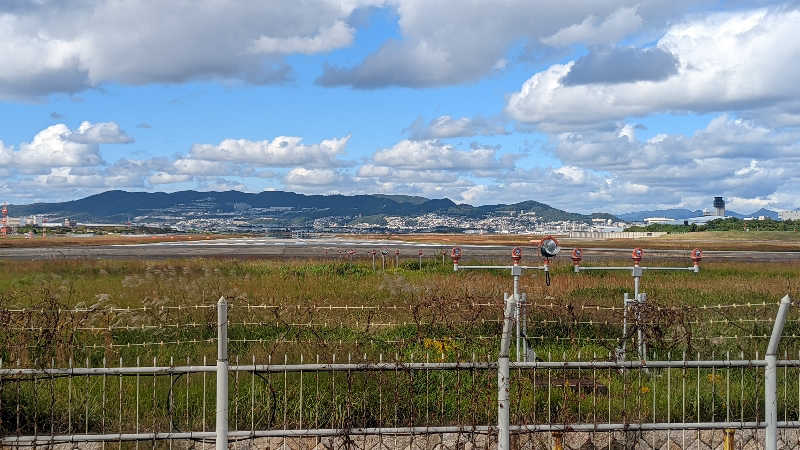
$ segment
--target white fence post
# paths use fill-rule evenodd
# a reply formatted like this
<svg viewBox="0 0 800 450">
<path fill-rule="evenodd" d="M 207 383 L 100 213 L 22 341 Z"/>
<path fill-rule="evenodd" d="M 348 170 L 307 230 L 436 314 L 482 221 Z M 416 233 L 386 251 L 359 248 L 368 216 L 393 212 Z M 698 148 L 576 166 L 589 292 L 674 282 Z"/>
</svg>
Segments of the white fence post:
<svg viewBox="0 0 800 450">
<path fill-rule="evenodd" d="M 765 446 L 766 450 L 777 450 L 777 352 L 791 300 L 787 293 L 781 300 L 766 353 L 765 358 L 767 364 L 765 370 L 765 417 L 766 423 Z"/>
<path fill-rule="evenodd" d="M 515 314 L 517 296 L 504 294 L 504 306 L 505 304 L 503 329 L 501 339 L 501 346 L 498 358 L 498 450 L 510 450 L 510 406 L 509 395 L 510 387 L 509 360 L 510 336 Z"/>
<path fill-rule="evenodd" d="M 227 341 L 227 303 L 224 296 L 219 299 L 217 304 L 218 320 L 218 331 L 217 335 L 218 345 L 218 351 L 216 381 L 216 450 L 227 450 L 228 446 L 228 364 Z"/>
</svg>

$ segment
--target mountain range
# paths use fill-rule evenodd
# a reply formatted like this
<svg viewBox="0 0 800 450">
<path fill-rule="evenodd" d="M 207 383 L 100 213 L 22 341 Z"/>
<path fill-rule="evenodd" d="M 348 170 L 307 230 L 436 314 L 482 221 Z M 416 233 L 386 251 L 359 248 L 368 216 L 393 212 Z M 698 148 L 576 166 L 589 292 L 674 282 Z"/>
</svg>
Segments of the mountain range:
<svg viewBox="0 0 800 450">
<path fill-rule="evenodd" d="M 9 206 L 9 214 L 14 217 L 46 214 L 58 217 L 67 217 L 81 221 L 100 221 L 116 223 L 123 223 L 137 216 L 170 215 L 183 215 L 199 212 L 206 214 L 243 213 L 250 211 L 261 214 L 266 210 L 278 212 L 293 224 L 324 217 L 340 216 L 357 217 L 418 216 L 430 213 L 474 218 L 523 212 L 534 213 L 546 222 L 564 220 L 590 222 L 592 218 L 599 218 L 617 220 L 615 216 L 604 213 L 594 213 L 589 215 L 567 212 L 533 200 L 512 204 L 501 204 L 477 206 L 458 204 L 447 198 L 433 199 L 415 196 L 374 194 L 370 195 L 309 195 L 280 191 L 266 191 L 259 193 L 247 193 L 236 191 L 214 192 L 182 191 L 171 193 L 130 192 L 118 190 L 112 190 L 73 201 Z"/>
</svg>

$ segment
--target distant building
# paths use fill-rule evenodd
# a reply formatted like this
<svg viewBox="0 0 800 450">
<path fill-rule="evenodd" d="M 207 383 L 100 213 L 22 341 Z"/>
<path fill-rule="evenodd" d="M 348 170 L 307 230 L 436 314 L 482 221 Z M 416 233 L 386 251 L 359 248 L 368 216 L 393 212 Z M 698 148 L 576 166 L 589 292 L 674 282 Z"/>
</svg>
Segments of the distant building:
<svg viewBox="0 0 800 450">
<path fill-rule="evenodd" d="M 779 216 L 781 220 L 800 220 L 800 208 L 795 210 L 783 211 L 779 212 Z"/>
<path fill-rule="evenodd" d="M 723 198 L 724 197 L 718 196 L 714 198 L 713 204 L 715 211 L 715 216 L 722 217 L 726 216 L 725 215 L 725 202 Z"/>
<path fill-rule="evenodd" d="M 664 217 L 651 217 L 649 218 L 645 218 L 644 221 L 647 225 L 658 224 L 675 224 L 677 220 L 673 219 Z"/>
<path fill-rule="evenodd" d="M 691 217 L 681 221 L 684 225 L 695 224 L 702 225 L 717 219 L 725 218 L 725 205 L 724 198 L 720 196 L 715 196 L 713 202 L 714 212 L 704 207 L 702 216 L 698 217 Z"/>
</svg>

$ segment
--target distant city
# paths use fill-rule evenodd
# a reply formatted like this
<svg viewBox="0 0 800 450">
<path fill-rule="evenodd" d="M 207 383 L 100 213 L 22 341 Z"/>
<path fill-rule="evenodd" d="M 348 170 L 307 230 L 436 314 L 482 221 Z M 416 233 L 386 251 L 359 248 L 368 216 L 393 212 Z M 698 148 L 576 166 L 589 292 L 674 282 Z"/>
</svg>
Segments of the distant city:
<svg viewBox="0 0 800 450">
<path fill-rule="evenodd" d="M 35 229 L 90 232 L 97 230 L 116 231 L 140 229 L 180 232 L 252 233 L 301 236 L 313 233 L 405 233 L 450 232 L 485 234 L 532 234 L 553 233 L 579 236 L 588 233 L 620 233 L 631 227 L 657 224 L 680 225 L 704 224 L 720 218 L 733 217 L 745 220 L 800 220 L 800 211 L 758 211 L 754 217 L 731 212 L 728 216 L 723 196 L 714 197 L 709 207 L 701 211 L 677 210 L 647 211 L 616 216 L 599 213 L 584 215 L 566 212 L 536 202 L 478 207 L 458 205 L 447 200 L 431 200 L 418 197 L 386 196 L 359 196 L 360 203 L 347 196 L 307 196 L 291 193 L 269 193 L 271 202 L 278 202 L 281 206 L 264 206 L 265 199 L 256 194 L 246 194 L 233 191 L 219 194 L 189 191 L 173 194 L 128 193 L 123 191 L 111 191 L 76 201 L 57 204 L 40 204 L 3 207 L 2 228 L 4 233 L 33 233 Z M 128 216 L 120 220 L 126 211 L 107 204 L 117 196 L 126 196 L 129 205 L 144 204 L 148 207 L 131 207 Z M 168 196 L 159 204 L 151 204 L 153 195 Z M 21 216 L 15 215 L 15 211 L 38 213 Z M 261 204 L 256 206 L 241 199 Z M 293 201 L 298 206 L 286 206 Z"/>
</svg>

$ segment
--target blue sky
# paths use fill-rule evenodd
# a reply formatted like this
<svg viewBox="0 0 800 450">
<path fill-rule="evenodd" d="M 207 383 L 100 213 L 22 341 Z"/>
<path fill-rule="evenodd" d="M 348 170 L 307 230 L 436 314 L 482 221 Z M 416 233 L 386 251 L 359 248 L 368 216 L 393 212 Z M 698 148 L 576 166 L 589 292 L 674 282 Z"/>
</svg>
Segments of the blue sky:
<svg viewBox="0 0 800 450">
<path fill-rule="evenodd" d="M 747 213 L 761 207 L 784 209 L 800 207 L 796 185 L 800 164 L 800 89 L 791 80 L 800 75 L 799 11 L 790 4 L 763 2 L 635 1 L 617 0 L 591 6 L 583 2 L 480 2 L 396 0 L 272 2 L 266 6 L 243 2 L 172 2 L 159 8 L 148 2 L 37 1 L 0 4 L 0 63 L 8 69 L 0 77 L 0 199 L 15 203 L 68 200 L 111 189 L 158 191 L 235 189 L 254 192 L 275 188 L 305 193 L 390 193 L 445 197 L 473 204 L 538 200 L 566 210 L 619 212 L 666 207 L 706 207 L 713 195 L 724 195 L 732 208 Z"/>
</svg>

